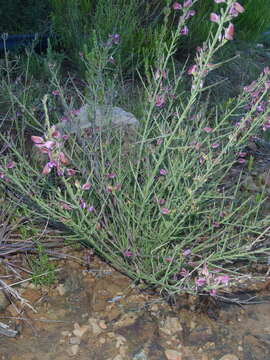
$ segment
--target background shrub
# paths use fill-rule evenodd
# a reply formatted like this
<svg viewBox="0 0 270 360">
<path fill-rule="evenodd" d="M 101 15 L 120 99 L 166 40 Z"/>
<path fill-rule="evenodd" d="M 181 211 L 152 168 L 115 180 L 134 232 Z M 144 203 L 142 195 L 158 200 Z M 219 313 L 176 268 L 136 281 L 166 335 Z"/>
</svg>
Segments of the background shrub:
<svg viewBox="0 0 270 360">
<path fill-rule="evenodd" d="M 0 12 L 0 33 L 16 34 L 41 32 L 45 31 L 49 29 L 49 21 L 50 7 L 49 0 L 7 0 L 5 1 L 1 1 Z"/>
<path fill-rule="evenodd" d="M 235 19 L 234 22 L 236 30 L 236 39 L 249 42 L 252 41 L 256 41 L 259 35 L 270 27 L 270 4 L 269 0 L 243 0 L 239 2 L 245 7 L 245 12 Z M 209 32 L 214 25 L 208 21 L 211 12 L 218 12 L 220 8 L 223 4 L 217 4 L 212 0 L 198 0 L 194 7 L 197 12 L 196 17 L 191 19 L 189 23 L 190 33 L 188 40 L 184 43 L 183 47 L 193 48 L 197 46 L 207 39 Z"/>
</svg>

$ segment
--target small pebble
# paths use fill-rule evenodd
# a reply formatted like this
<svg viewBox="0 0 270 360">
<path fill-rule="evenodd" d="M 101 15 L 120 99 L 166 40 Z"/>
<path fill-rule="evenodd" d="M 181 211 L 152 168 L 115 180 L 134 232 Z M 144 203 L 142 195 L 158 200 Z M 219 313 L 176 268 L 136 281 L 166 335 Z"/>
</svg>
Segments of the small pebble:
<svg viewBox="0 0 270 360">
<path fill-rule="evenodd" d="M 104 320 L 101 320 L 98 324 L 101 329 L 107 329 L 107 326 Z"/>
<path fill-rule="evenodd" d="M 81 341 L 80 338 L 76 337 L 70 337 L 69 342 L 71 345 L 79 345 Z"/>
<path fill-rule="evenodd" d="M 104 344 L 106 342 L 105 338 L 101 337 L 99 339 L 99 343 L 102 344 Z"/>
<path fill-rule="evenodd" d="M 77 355 L 77 354 L 79 350 L 79 345 L 72 345 L 70 349 L 70 353 L 72 357 L 73 356 Z"/>
<path fill-rule="evenodd" d="M 166 352 L 165 353 L 167 360 L 181 360 L 183 359 L 182 354 L 183 353 L 173 350 L 168 349 L 164 351 Z"/>
<path fill-rule="evenodd" d="M 227 354 L 223 356 L 218 360 L 239 360 L 239 359 L 236 355 L 232 354 Z"/>
</svg>

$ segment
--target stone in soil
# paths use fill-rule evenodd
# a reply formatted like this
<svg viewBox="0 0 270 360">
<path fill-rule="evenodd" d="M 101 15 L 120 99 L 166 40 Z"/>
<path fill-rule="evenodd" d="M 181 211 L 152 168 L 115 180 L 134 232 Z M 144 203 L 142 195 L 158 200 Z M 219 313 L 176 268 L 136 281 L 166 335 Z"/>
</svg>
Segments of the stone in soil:
<svg viewBox="0 0 270 360">
<path fill-rule="evenodd" d="M 168 350 L 165 350 L 166 359 L 169 360 L 183 360 L 182 353 L 174 350 L 166 349 Z"/>
<path fill-rule="evenodd" d="M 223 356 L 218 360 L 239 360 L 239 359 L 236 355 L 232 354 L 227 354 Z"/>
<path fill-rule="evenodd" d="M 183 329 L 179 320 L 177 317 L 167 317 L 162 325 L 162 322 L 159 327 L 159 328 L 161 332 L 166 334 L 167 335 L 172 335 L 177 334 L 183 331 Z"/>
</svg>

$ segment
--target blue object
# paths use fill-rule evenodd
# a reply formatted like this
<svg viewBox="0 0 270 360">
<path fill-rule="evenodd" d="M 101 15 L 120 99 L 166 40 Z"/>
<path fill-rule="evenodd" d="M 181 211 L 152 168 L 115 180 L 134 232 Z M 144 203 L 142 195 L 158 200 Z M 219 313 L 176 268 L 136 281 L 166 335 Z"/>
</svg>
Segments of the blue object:
<svg viewBox="0 0 270 360">
<path fill-rule="evenodd" d="M 259 42 L 263 42 L 262 43 L 267 45 L 268 47 L 270 44 L 270 30 L 267 31 L 261 34 L 258 40 Z"/>
<path fill-rule="evenodd" d="M 13 50 L 19 47 L 25 47 L 31 45 L 33 41 L 37 41 L 37 45 L 34 47 L 39 51 L 46 50 L 49 36 L 48 34 L 44 35 L 33 34 L 15 35 L 7 35 L 3 34 L 0 38 L 0 51 L 8 50 Z"/>
</svg>

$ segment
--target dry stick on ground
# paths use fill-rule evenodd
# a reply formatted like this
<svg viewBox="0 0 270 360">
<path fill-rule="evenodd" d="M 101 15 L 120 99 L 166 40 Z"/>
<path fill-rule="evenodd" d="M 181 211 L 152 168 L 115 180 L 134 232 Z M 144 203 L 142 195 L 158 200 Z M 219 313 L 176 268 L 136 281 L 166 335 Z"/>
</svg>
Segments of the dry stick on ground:
<svg viewBox="0 0 270 360">
<path fill-rule="evenodd" d="M 33 312 L 37 312 L 27 300 L 21 297 L 19 293 L 14 289 L 11 287 L 15 284 L 12 285 L 9 285 L 4 282 L 4 281 L 0 279 L 0 284 L 1 286 L 0 290 L 1 289 L 7 294 L 9 298 L 15 298 L 15 299 L 20 301 L 23 305 L 25 305 L 30 308 Z M 15 306 L 14 303 L 13 305 Z M 17 311 L 19 312 L 18 309 Z"/>
</svg>

